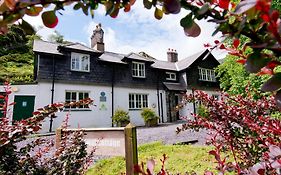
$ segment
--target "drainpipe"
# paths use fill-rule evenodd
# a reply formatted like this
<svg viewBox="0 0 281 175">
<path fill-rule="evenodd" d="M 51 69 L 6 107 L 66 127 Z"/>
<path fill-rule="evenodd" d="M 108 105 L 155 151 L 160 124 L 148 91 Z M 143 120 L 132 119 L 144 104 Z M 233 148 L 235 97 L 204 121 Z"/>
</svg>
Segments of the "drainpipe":
<svg viewBox="0 0 281 175">
<path fill-rule="evenodd" d="M 111 121 L 112 124 L 112 128 L 113 126 L 113 122 L 114 108 L 114 88 L 115 74 L 115 66 L 113 63 L 112 70 L 112 77 L 110 78 L 112 78 L 111 82 L 112 94 L 112 123 Z"/>
<path fill-rule="evenodd" d="M 158 114 L 160 117 L 160 106 L 159 93 L 159 71 L 157 71 L 157 102 Z M 159 122 L 161 122 L 160 119 L 159 117 Z M 163 118 L 162 121 L 163 123 Z"/>
<path fill-rule="evenodd" d="M 52 81 L 51 96 L 51 104 L 55 103 L 54 102 L 54 92 L 55 78 L 55 59 L 53 54 L 53 64 L 52 77 Z M 50 123 L 49 132 L 52 132 L 53 119 L 55 116 L 55 114 L 51 114 L 50 119 Z"/>
</svg>

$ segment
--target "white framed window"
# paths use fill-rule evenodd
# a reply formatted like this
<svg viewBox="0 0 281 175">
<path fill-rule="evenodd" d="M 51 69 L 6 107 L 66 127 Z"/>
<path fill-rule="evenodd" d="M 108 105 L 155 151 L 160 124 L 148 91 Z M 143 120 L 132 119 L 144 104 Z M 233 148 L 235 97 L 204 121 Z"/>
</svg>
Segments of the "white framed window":
<svg viewBox="0 0 281 175">
<path fill-rule="evenodd" d="M 141 78 L 145 78 L 145 63 L 137 62 L 132 62 L 132 76 L 135 77 Z"/>
<path fill-rule="evenodd" d="M 130 93 L 129 96 L 129 109 L 138 109 L 147 108 L 148 106 L 148 94 L 136 94 Z"/>
<path fill-rule="evenodd" d="M 67 103 L 74 102 L 87 98 L 89 98 L 89 92 L 81 91 L 66 91 L 65 94 L 65 102 Z M 71 107 L 66 107 L 66 109 L 89 109 L 89 105 L 81 105 L 75 108 Z"/>
<path fill-rule="evenodd" d="M 176 73 L 172 72 L 166 72 L 166 80 L 171 80 L 175 81 L 176 79 Z"/>
<path fill-rule="evenodd" d="M 199 66 L 198 70 L 199 68 L 199 80 L 206 81 L 216 82 L 215 71 L 212 69 L 200 68 Z"/>
<path fill-rule="evenodd" d="M 90 71 L 90 55 L 77 53 L 72 52 L 71 55 L 71 70 L 75 71 L 79 71 L 88 72 Z"/>
</svg>

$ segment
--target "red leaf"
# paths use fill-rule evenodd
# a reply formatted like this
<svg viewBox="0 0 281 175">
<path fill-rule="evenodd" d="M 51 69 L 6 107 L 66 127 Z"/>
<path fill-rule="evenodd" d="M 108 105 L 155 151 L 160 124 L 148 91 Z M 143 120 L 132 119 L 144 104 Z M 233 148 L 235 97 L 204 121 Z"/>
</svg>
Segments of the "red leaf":
<svg viewBox="0 0 281 175">
<path fill-rule="evenodd" d="M 222 49 L 226 49 L 224 45 L 225 44 L 221 44 L 219 48 Z"/>
<path fill-rule="evenodd" d="M 228 0 L 219 0 L 218 3 L 219 7 L 223 9 L 226 9 L 227 10 L 229 6 L 230 1 Z"/>
<path fill-rule="evenodd" d="M 219 44 L 221 42 L 217 40 L 214 41 L 215 44 Z"/>
<path fill-rule="evenodd" d="M 0 99 L 4 99 L 5 97 L 6 96 L 0 95 Z"/>
<path fill-rule="evenodd" d="M 268 74 L 269 75 L 273 75 L 273 73 L 272 69 L 270 69 L 265 67 L 264 66 L 258 74 L 259 75 L 263 75 Z"/>
<path fill-rule="evenodd" d="M 208 43 L 203 45 L 205 46 L 203 47 L 210 47 L 212 46 Z"/>
<path fill-rule="evenodd" d="M 39 126 L 35 126 L 34 128 L 33 126 L 33 131 L 37 132 L 37 131 L 41 129 Z"/>
<path fill-rule="evenodd" d="M 42 13 L 41 17 L 45 26 L 50 28 L 54 28 L 58 23 L 58 19 L 55 13 L 55 11 L 46 11 Z"/>
<path fill-rule="evenodd" d="M 237 49 L 240 43 L 240 40 L 239 39 L 235 39 L 233 42 L 234 47 Z"/>
<path fill-rule="evenodd" d="M 266 22 L 270 22 L 270 18 L 268 14 L 261 14 L 261 18 Z"/>
<path fill-rule="evenodd" d="M 277 22 L 278 18 L 279 20 L 279 15 L 280 15 L 278 11 L 276 10 L 274 10 L 271 15 L 271 19 L 275 22 Z"/>
<path fill-rule="evenodd" d="M 17 102 L 13 102 L 9 104 L 9 106 L 17 104 L 15 103 Z"/>
<path fill-rule="evenodd" d="M 246 59 L 239 59 L 241 60 L 237 60 L 236 62 L 241 64 L 245 64 L 246 63 Z"/>
<path fill-rule="evenodd" d="M 33 115 L 37 115 L 41 113 L 39 111 L 35 111 L 34 113 L 33 111 Z"/>
<path fill-rule="evenodd" d="M 274 69 L 276 66 L 281 65 L 281 63 L 278 61 L 270 61 L 267 65 L 268 68 L 270 69 Z"/>
</svg>

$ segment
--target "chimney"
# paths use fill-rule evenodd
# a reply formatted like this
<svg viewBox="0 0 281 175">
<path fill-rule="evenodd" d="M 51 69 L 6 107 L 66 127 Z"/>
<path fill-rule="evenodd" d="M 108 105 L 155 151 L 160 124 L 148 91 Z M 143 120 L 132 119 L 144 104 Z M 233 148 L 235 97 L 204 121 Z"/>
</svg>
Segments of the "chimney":
<svg viewBox="0 0 281 175">
<path fill-rule="evenodd" d="M 99 51 L 104 52 L 104 44 L 103 40 L 104 32 L 101 27 L 101 26 L 100 22 L 96 27 L 96 28 L 93 32 L 92 36 L 91 37 L 91 48 L 93 48 Z"/>
<path fill-rule="evenodd" d="M 178 54 L 176 50 L 172 49 L 169 48 L 167 52 L 167 58 L 169 62 L 177 62 L 178 60 Z"/>
</svg>

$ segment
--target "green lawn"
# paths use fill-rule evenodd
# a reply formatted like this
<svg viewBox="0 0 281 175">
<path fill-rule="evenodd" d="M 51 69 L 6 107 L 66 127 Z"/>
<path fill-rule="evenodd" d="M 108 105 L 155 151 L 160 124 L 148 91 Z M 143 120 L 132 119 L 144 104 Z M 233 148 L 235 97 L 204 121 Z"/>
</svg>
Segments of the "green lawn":
<svg viewBox="0 0 281 175">
<path fill-rule="evenodd" d="M 139 162 L 147 162 L 145 161 L 151 158 L 155 160 L 157 164 L 156 169 L 160 171 L 161 164 L 159 159 L 162 158 L 163 153 L 167 154 L 168 158 L 166 165 L 166 169 L 171 173 L 177 173 L 181 172 L 182 173 L 186 172 L 195 171 L 199 174 L 203 174 L 204 170 L 213 170 L 216 165 L 214 162 L 214 158 L 207 153 L 211 150 L 211 146 L 205 146 L 183 145 L 164 145 L 161 143 L 157 142 L 155 143 L 142 145 L 138 147 Z M 102 160 L 95 164 L 87 173 L 87 175 L 120 175 L 120 173 L 125 172 L 125 159 L 122 157 L 116 157 L 108 159 Z"/>
</svg>

